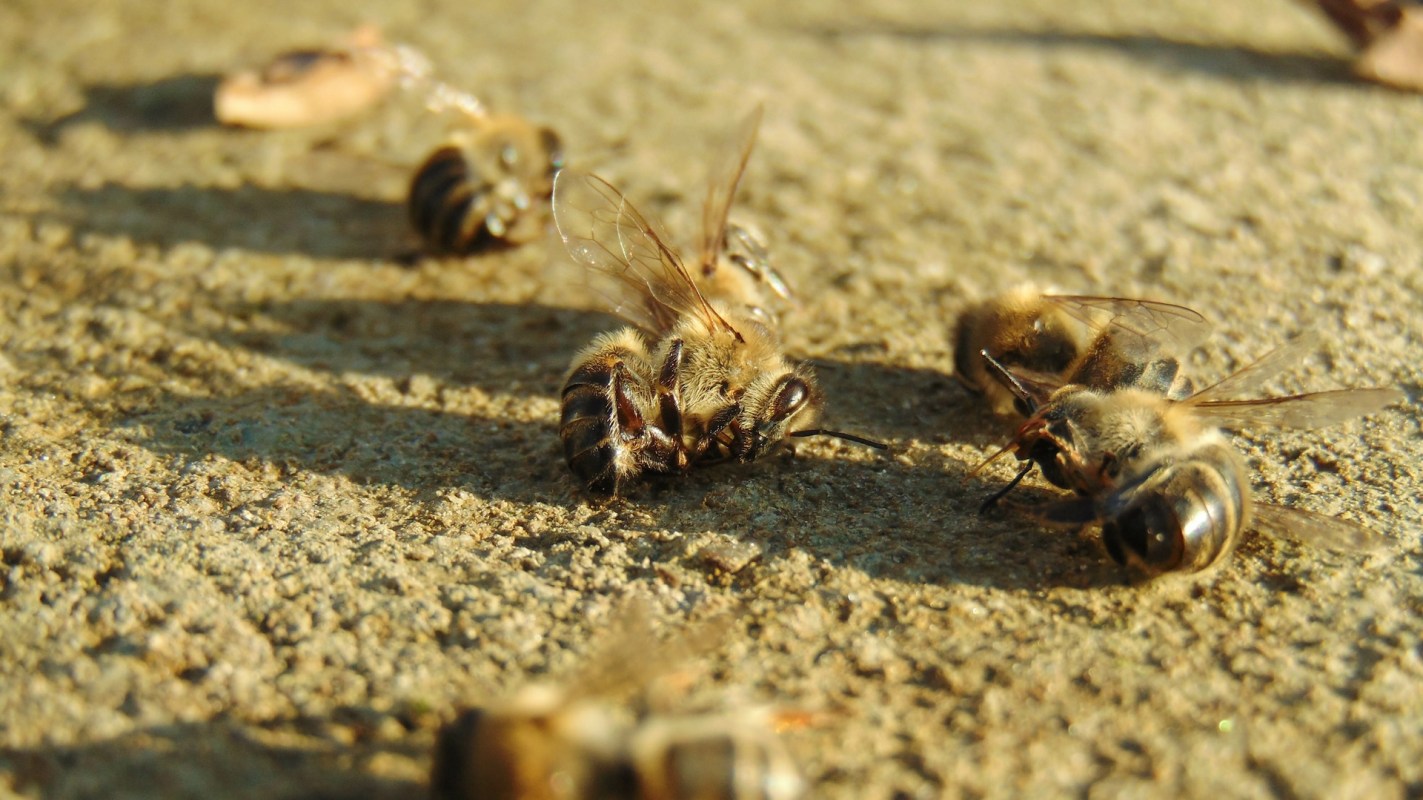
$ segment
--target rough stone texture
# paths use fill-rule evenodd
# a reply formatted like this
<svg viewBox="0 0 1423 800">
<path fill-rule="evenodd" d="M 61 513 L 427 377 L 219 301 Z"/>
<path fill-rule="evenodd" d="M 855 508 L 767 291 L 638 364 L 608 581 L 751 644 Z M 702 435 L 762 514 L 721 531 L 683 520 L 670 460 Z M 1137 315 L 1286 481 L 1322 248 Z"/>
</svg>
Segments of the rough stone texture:
<svg viewBox="0 0 1423 800">
<path fill-rule="evenodd" d="M 0 10 L 0 792 L 38 797 L 420 797 L 435 729 L 459 704 L 497 697 L 531 679 L 570 674 L 630 590 L 653 596 L 665 627 L 735 607 L 735 629 L 694 694 L 825 710 L 821 724 L 786 736 L 821 797 L 1082 796 L 1398 797 L 1423 795 L 1423 558 L 1418 394 L 1423 383 L 1423 100 L 1351 80 L 1344 43 L 1307 10 L 1281 0 L 958 3 L 581 3 L 111 2 L 18 0 Z M 557 388 L 571 353 L 613 323 L 568 278 L 556 240 L 474 259 L 411 261 L 401 204 L 406 175 L 440 133 L 410 102 L 395 102 L 353 125 L 271 134 L 216 128 L 207 105 L 218 72 L 339 35 L 364 19 L 425 50 L 450 81 L 559 129 L 573 161 L 607 176 L 689 241 L 708 155 L 754 101 L 767 115 L 737 209 L 763 230 L 804 304 L 787 322 L 789 349 L 819 363 L 833 425 L 890 440 L 890 457 L 834 441 L 802 441 L 795 457 L 703 471 L 600 508 L 582 499 L 560 461 Z M 1225 568 L 1201 577 L 1127 586 L 1092 536 L 1046 531 L 1013 516 L 977 517 L 976 503 L 1010 474 L 1008 466 L 967 474 L 1007 433 L 953 384 L 946 331 L 968 301 L 1028 280 L 1077 292 L 1153 296 L 1192 304 L 1216 322 L 1216 334 L 1189 364 L 1205 380 L 1224 375 L 1300 328 L 1320 330 L 1333 348 L 1278 383 L 1281 390 L 1379 384 L 1403 387 L 1408 404 L 1330 431 L 1242 437 L 1263 497 L 1371 523 L 1393 542 L 1379 555 L 1336 554 L 1251 535 Z"/>
</svg>

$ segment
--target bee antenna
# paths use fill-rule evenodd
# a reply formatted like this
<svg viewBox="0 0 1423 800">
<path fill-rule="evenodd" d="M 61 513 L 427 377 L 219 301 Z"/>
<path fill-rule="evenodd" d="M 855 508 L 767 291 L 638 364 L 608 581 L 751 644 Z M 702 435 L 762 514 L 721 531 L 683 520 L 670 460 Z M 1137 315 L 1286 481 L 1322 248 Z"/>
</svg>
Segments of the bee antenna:
<svg viewBox="0 0 1423 800">
<path fill-rule="evenodd" d="M 984 514 L 994 508 L 1001 499 L 1013 490 L 1028 473 L 1035 462 L 1027 461 L 1011 481 L 1004 487 L 996 492 L 985 500 L 980 506 L 979 513 Z"/>
<path fill-rule="evenodd" d="M 880 450 L 888 450 L 888 444 L 844 432 L 825 429 L 808 429 L 790 432 L 789 436 L 798 437 L 805 437 L 821 435 L 829 436 L 856 443 Z"/>
<path fill-rule="evenodd" d="M 973 468 L 969 473 L 969 477 L 974 477 L 992 463 L 1013 449 L 1014 443 L 1010 442 L 1009 444 L 1004 446 Z"/>
<path fill-rule="evenodd" d="M 1018 398 L 1026 406 L 1027 415 L 1031 416 L 1036 410 L 1038 404 L 1036 399 L 1023 383 L 1002 364 L 990 355 L 985 348 L 979 352 L 995 374 L 996 378 Z"/>
</svg>

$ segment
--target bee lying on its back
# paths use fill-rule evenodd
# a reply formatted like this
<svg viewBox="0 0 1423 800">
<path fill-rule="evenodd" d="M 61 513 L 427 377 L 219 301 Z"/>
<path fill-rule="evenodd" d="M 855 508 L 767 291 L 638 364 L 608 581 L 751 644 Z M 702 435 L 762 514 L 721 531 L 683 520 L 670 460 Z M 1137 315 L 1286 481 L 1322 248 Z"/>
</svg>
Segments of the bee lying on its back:
<svg viewBox="0 0 1423 800">
<path fill-rule="evenodd" d="M 713 175 L 704 211 L 701 259 L 696 279 L 665 240 L 617 189 L 595 175 L 565 168 L 555 179 L 553 215 L 572 259 L 609 284 L 605 291 L 616 312 L 637 326 L 602 335 L 575 357 L 564 387 L 560 433 L 569 467 L 591 493 L 610 496 L 643 473 L 678 473 L 698 464 L 729 460 L 749 463 L 793 436 L 830 435 L 878 447 L 884 446 L 847 434 L 815 428 L 824 399 L 809 365 L 792 361 L 781 352 L 776 314 L 766 304 L 762 287 L 787 295 L 783 282 L 766 261 L 764 247 L 743 229 L 726 224 L 730 203 L 751 150 L 760 117 L 759 108 L 744 121 L 736 146 Z"/>
</svg>

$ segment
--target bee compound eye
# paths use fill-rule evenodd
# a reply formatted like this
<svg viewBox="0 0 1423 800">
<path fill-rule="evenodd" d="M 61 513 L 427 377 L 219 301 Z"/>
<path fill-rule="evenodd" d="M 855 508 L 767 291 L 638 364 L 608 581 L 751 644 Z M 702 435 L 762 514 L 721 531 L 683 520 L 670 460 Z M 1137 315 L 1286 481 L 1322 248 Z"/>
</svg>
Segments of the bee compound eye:
<svg viewBox="0 0 1423 800">
<path fill-rule="evenodd" d="M 810 394 L 809 387 L 804 380 L 792 376 L 785 381 L 775 397 L 772 409 L 772 419 L 778 421 L 786 419 L 801 409 L 808 402 Z"/>
</svg>

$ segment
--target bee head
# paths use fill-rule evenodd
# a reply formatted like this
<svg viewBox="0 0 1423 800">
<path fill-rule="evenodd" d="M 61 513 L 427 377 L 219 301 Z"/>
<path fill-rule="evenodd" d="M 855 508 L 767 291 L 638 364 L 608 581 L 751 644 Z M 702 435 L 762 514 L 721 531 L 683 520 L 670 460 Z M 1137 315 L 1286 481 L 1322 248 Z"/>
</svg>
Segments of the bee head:
<svg viewBox="0 0 1423 800">
<path fill-rule="evenodd" d="M 1038 465 L 1044 477 L 1055 485 L 1064 488 L 1074 488 L 1069 479 L 1071 471 L 1066 463 L 1078 447 L 1079 433 L 1070 410 L 1060 403 L 1050 402 L 1042 407 L 1020 427 L 1015 439 L 1014 450 L 1019 460 L 1031 460 Z"/>
<path fill-rule="evenodd" d="M 762 391 L 749 391 L 743 401 L 743 413 L 733 424 L 732 454 L 740 463 L 755 460 L 780 443 L 798 428 L 808 428 L 814 425 L 823 402 L 823 395 L 810 370 L 806 365 L 799 365 L 790 372 L 781 376 Z"/>
</svg>

